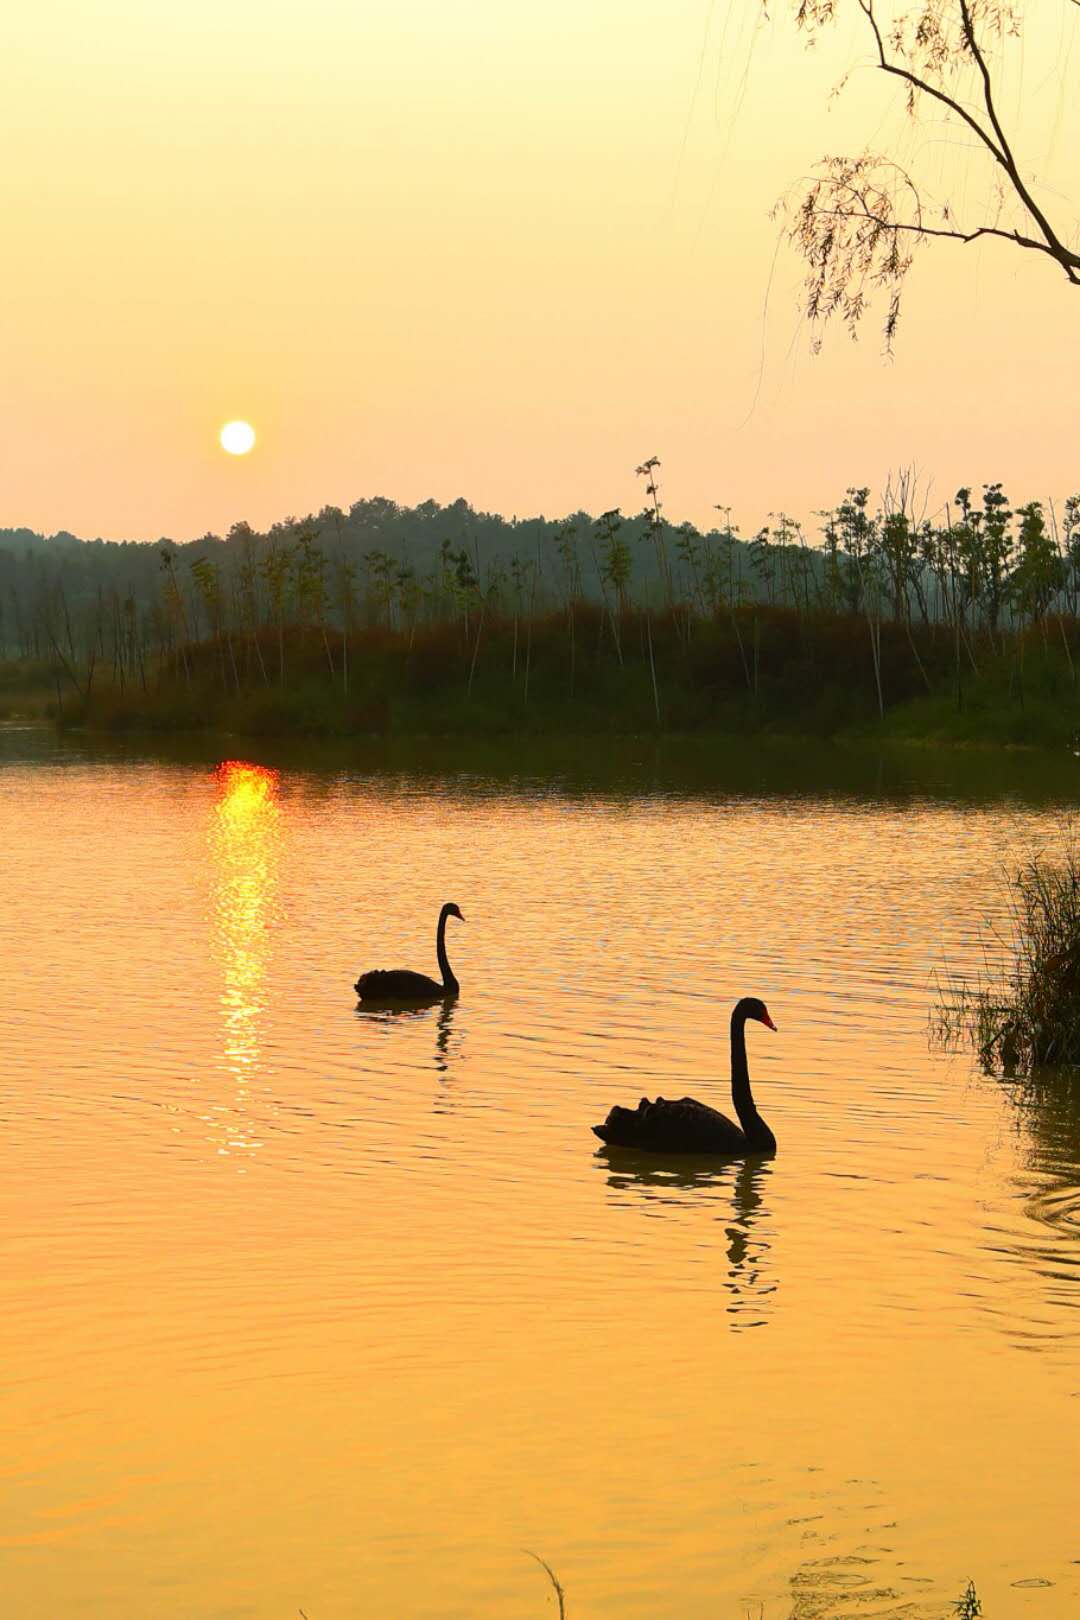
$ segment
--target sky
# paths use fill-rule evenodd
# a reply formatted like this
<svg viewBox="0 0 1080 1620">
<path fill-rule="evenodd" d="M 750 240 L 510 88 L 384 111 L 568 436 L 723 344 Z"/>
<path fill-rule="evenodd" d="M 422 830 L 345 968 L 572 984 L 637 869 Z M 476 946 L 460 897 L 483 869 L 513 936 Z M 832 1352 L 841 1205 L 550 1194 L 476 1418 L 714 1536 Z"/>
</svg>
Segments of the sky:
<svg viewBox="0 0 1080 1620">
<path fill-rule="evenodd" d="M 960 135 L 930 120 L 911 127 L 899 92 L 869 68 L 865 38 L 848 15 L 809 52 L 780 0 L 767 21 L 754 0 L 284 0 L 37 0 L 6 23 L 0 197 L 6 228 L 0 324 L 1 525 L 120 538 L 187 537 L 381 495 L 409 504 L 431 497 L 521 516 L 642 505 L 637 463 L 658 455 L 668 514 L 705 524 L 721 504 L 749 531 L 779 510 L 808 520 L 852 483 L 879 487 L 900 468 L 914 468 L 931 508 L 965 484 L 1001 479 L 1014 500 L 1064 496 L 1080 486 L 1076 399 L 1080 294 L 1051 263 L 996 243 L 929 250 L 913 272 L 894 359 L 885 358 L 872 316 L 856 345 L 836 329 L 816 356 L 797 303 L 802 267 L 769 211 L 820 155 L 877 146 L 910 160 L 931 189 L 981 221 L 991 181 Z M 1080 60 L 1080 10 L 1056 0 L 1035 0 L 1002 92 L 1024 163 L 1076 244 L 1080 99 L 1070 92 Z M 238 460 L 220 451 L 217 429 L 236 416 L 255 424 L 257 450 Z"/>
</svg>

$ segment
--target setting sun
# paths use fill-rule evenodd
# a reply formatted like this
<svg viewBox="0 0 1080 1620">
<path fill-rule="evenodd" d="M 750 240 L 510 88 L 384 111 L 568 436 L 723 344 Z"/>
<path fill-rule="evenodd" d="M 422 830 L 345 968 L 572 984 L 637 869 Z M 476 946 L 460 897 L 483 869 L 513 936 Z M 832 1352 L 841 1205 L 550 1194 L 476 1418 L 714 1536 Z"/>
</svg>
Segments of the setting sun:
<svg viewBox="0 0 1080 1620">
<path fill-rule="evenodd" d="M 254 429 L 248 422 L 241 420 L 234 420 L 225 424 L 220 430 L 219 441 L 223 449 L 233 456 L 244 456 L 253 448 L 256 438 Z"/>
</svg>

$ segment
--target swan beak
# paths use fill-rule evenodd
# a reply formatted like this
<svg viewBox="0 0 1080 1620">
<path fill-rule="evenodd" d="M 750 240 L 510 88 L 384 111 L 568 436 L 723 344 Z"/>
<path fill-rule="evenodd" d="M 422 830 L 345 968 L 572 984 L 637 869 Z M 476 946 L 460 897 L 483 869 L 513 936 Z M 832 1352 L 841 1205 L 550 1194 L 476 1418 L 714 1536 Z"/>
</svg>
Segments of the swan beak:
<svg viewBox="0 0 1080 1620">
<path fill-rule="evenodd" d="M 761 1020 L 771 1031 L 778 1032 L 777 1027 L 767 1012 L 765 1012 Z"/>
</svg>

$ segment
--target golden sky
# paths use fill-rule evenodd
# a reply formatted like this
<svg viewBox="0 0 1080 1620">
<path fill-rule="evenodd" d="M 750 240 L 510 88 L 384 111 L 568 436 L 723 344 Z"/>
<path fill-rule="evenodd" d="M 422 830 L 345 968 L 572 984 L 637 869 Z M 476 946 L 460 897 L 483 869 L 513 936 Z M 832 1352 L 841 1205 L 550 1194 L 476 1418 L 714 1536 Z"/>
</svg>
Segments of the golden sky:
<svg viewBox="0 0 1080 1620">
<path fill-rule="evenodd" d="M 882 144 L 914 160 L 933 186 L 978 211 L 989 182 L 950 129 L 906 126 L 900 95 L 867 68 L 833 101 L 827 93 L 849 65 L 868 60 L 862 35 L 847 22 L 808 55 L 783 11 L 767 24 L 752 0 L 305 0 L 38 0 L 6 25 L 0 192 L 7 245 L 0 319 L 0 393 L 5 461 L 0 522 L 118 537 L 185 536 L 383 493 L 403 502 L 458 497 L 508 514 L 640 506 L 636 462 L 659 454 L 670 515 L 704 522 L 725 501 L 749 529 L 778 509 L 807 517 L 853 482 L 881 483 L 893 469 L 914 463 L 937 502 L 963 482 L 1002 479 L 1015 500 L 1078 488 L 1076 383 L 1080 295 L 1051 264 L 998 245 L 940 248 L 914 272 L 895 361 L 883 362 L 874 324 L 854 347 L 838 330 L 815 358 L 796 306 L 800 267 L 768 212 L 819 155 Z M 1003 103 L 1017 128 L 1022 159 L 1067 228 L 1080 214 L 1073 65 L 1080 62 L 1076 8 L 1038 0 Z M 255 423 L 259 448 L 239 461 L 220 452 L 216 430 L 232 416 Z"/>
</svg>

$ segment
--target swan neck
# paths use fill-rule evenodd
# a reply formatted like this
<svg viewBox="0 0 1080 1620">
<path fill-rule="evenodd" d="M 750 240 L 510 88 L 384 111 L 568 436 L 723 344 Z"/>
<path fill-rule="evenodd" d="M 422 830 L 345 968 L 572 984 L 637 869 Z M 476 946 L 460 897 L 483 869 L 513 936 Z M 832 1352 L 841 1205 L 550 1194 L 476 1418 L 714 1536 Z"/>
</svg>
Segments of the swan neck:
<svg viewBox="0 0 1080 1620">
<path fill-rule="evenodd" d="M 447 911 L 445 907 L 440 914 L 437 932 L 437 958 L 442 977 L 443 987 L 449 990 L 457 990 L 459 987 L 450 965 L 446 950 L 445 937 L 447 918 Z"/>
<path fill-rule="evenodd" d="M 745 1016 L 736 1011 L 731 1016 L 731 1084 L 733 1105 L 743 1131 L 749 1143 L 768 1147 L 773 1140 L 771 1133 L 756 1108 L 751 1090 L 745 1040 Z"/>
</svg>

